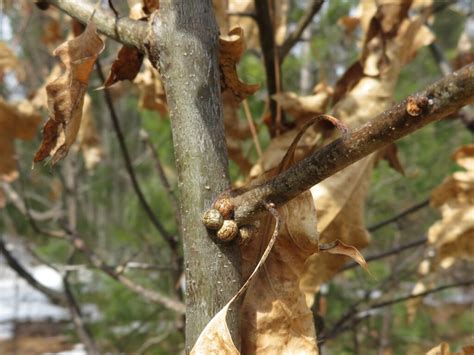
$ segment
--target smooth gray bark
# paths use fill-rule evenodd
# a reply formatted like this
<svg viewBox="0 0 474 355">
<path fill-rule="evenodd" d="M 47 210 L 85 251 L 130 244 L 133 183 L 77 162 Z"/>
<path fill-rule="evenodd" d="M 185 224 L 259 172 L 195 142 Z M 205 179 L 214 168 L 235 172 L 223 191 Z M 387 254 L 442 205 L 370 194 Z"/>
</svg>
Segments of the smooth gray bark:
<svg viewBox="0 0 474 355">
<path fill-rule="evenodd" d="M 159 67 L 166 91 L 171 120 L 176 164 L 178 173 L 186 281 L 186 350 L 189 352 L 203 328 L 237 291 L 240 285 L 240 258 L 238 245 L 234 243 L 224 244 L 216 241 L 201 222 L 201 216 L 219 194 L 230 187 L 227 154 L 222 117 L 222 108 L 220 90 L 220 77 L 218 61 L 218 29 L 213 12 L 211 1 L 168 0 L 160 2 L 160 9 L 152 21 L 152 30 L 149 37 L 150 59 Z M 235 310 L 228 319 L 229 328 L 238 342 L 239 316 Z"/>
</svg>

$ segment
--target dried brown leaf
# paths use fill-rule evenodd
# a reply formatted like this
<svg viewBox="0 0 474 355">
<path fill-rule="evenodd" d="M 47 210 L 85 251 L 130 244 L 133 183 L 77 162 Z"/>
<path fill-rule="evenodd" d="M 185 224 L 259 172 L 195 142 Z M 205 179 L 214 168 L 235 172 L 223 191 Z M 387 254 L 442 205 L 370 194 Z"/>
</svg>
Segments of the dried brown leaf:
<svg viewBox="0 0 474 355">
<path fill-rule="evenodd" d="M 462 350 L 459 352 L 452 352 L 450 349 L 450 345 L 444 342 L 433 348 L 426 353 L 426 355 L 470 355 L 474 354 L 474 346 L 472 345 L 464 346 Z"/>
<path fill-rule="evenodd" d="M 31 140 L 35 135 L 38 126 L 41 121 L 41 117 L 36 112 L 31 103 L 26 101 L 15 103 L 9 103 L 0 98 L 0 179 L 8 181 L 12 181 L 18 177 L 17 164 L 15 158 L 14 139 Z"/>
<path fill-rule="evenodd" d="M 339 240 L 337 240 L 324 247 L 326 248 L 323 251 L 323 244 L 320 244 L 321 251 L 326 252 L 330 254 L 337 255 L 342 255 L 347 256 L 351 258 L 356 262 L 366 271 L 370 273 L 368 267 L 367 263 L 362 255 L 356 247 L 346 244 Z"/>
<path fill-rule="evenodd" d="M 237 293 L 213 318 L 206 326 L 200 335 L 191 352 L 192 355 L 205 354 L 222 354 L 231 355 L 240 354 L 234 344 L 226 323 L 226 318 L 229 308 L 250 286 L 256 276 L 266 261 L 273 247 L 280 230 L 280 218 L 272 206 L 267 207 L 275 219 L 275 225 L 267 244 L 264 250 L 252 272 L 248 276 L 246 281 Z"/>
<path fill-rule="evenodd" d="M 428 238 L 429 244 L 433 245 L 437 251 L 438 262 L 445 268 L 451 266 L 456 260 L 461 259 L 474 260 L 474 163 L 474 145 L 467 145 L 458 149 L 453 156 L 460 166 L 464 167 L 467 171 L 460 171 L 454 173 L 432 192 L 431 199 L 432 206 L 439 208 L 442 215 L 442 219 L 432 225 L 428 232 Z"/>
<path fill-rule="evenodd" d="M 242 353 L 248 354 L 265 353 L 317 353 L 316 341 L 312 311 L 307 307 L 303 293 L 299 290 L 299 281 L 304 268 L 304 263 L 310 255 L 318 251 L 318 235 L 316 227 L 316 216 L 313 202 L 309 192 L 304 192 L 284 206 L 278 210 L 284 223 L 274 247 L 270 254 L 262 272 L 258 273 L 252 282 L 246 294 L 241 308 L 242 326 L 241 330 L 242 338 Z M 259 257 L 268 237 L 265 232 L 268 221 L 261 220 L 257 236 L 242 247 L 242 270 L 244 277 L 249 274 Z"/>
<path fill-rule="evenodd" d="M 272 95 L 272 98 L 279 103 L 282 109 L 292 115 L 297 124 L 306 122 L 309 119 L 315 116 L 323 113 L 327 111 L 327 107 L 332 96 L 333 92 L 332 88 L 324 82 L 316 87 L 313 95 L 303 96 L 299 96 L 295 93 L 291 92 L 283 92 Z"/>
<path fill-rule="evenodd" d="M 259 88 L 259 84 L 247 84 L 240 81 L 237 73 L 236 66 L 242 55 L 245 49 L 245 41 L 243 29 L 237 26 L 236 28 L 232 29 L 225 38 L 221 36 L 218 41 L 220 45 L 219 50 L 220 55 L 219 59 L 221 74 L 221 90 L 224 91 L 228 90 L 233 94 L 233 98 L 236 102 L 240 102 L 257 91 Z"/>
<path fill-rule="evenodd" d="M 463 146 L 456 150 L 457 151 L 453 154 L 453 158 L 457 163 L 458 165 L 469 171 L 473 171 L 474 173 L 474 144 L 469 144 L 471 145 L 467 145 Z"/>
<path fill-rule="evenodd" d="M 133 81 L 136 77 L 140 70 L 144 57 L 143 53 L 140 53 L 138 49 L 134 47 L 122 46 L 118 53 L 117 57 L 114 61 L 110 70 L 109 75 L 104 84 L 105 88 L 109 87 L 118 82 L 126 80 Z"/>
<path fill-rule="evenodd" d="M 81 123 L 83 103 L 88 84 L 89 77 L 98 56 L 104 48 L 104 43 L 97 34 L 95 26 L 91 21 L 81 35 L 62 44 L 52 54 L 59 56 L 66 70 L 56 79 L 47 85 L 46 90 L 48 98 L 49 118 L 43 129 L 43 141 L 34 158 L 34 163 L 44 160 L 48 155 L 52 156 L 51 163 L 55 163 L 66 156 L 69 149 L 75 140 Z"/>
</svg>

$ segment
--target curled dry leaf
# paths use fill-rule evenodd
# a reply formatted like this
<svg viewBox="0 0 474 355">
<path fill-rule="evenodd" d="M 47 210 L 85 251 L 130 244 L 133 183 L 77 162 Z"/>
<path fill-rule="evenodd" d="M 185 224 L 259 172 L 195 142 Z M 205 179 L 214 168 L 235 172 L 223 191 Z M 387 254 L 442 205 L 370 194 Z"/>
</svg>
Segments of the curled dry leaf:
<svg viewBox="0 0 474 355">
<path fill-rule="evenodd" d="M 316 227 L 316 215 L 314 205 L 310 193 L 306 191 L 279 209 L 283 224 L 277 240 L 261 272 L 256 275 L 245 295 L 241 308 L 241 316 L 242 354 L 269 353 L 279 354 L 284 353 L 317 353 L 313 316 L 311 310 L 307 307 L 303 293 L 299 290 L 299 282 L 307 258 L 318 251 L 318 233 Z M 258 232 L 248 243 L 242 246 L 242 272 L 244 277 L 250 273 L 260 256 L 269 237 L 267 233 L 269 222 L 268 217 L 260 220 Z"/>
<path fill-rule="evenodd" d="M 435 207 L 439 209 L 442 215 L 442 219 L 434 224 L 428 231 L 428 240 L 430 245 L 434 246 L 437 251 L 438 262 L 445 268 L 451 266 L 456 260 L 461 259 L 474 260 L 474 145 L 470 144 L 459 148 L 454 155 L 454 159 L 467 171 L 462 171 L 456 172 L 449 177 L 439 186 L 433 190 L 431 197 L 431 204 Z"/>
<path fill-rule="evenodd" d="M 361 253 L 353 246 L 345 244 L 339 240 L 330 243 L 326 245 L 320 243 L 320 249 L 322 252 L 326 252 L 330 254 L 339 255 L 345 255 L 351 258 L 355 261 L 365 270 L 370 273 L 367 263 Z M 322 249 L 324 245 L 324 250 Z"/>
<path fill-rule="evenodd" d="M 472 345 L 464 346 L 461 351 L 457 352 L 451 352 L 449 344 L 448 344 L 444 342 L 433 348 L 426 353 L 426 355 L 470 355 L 474 354 L 474 346 Z"/>
<path fill-rule="evenodd" d="M 138 49 L 134 47 L 122 46 L 117 55 L 117 57 L 114 61 L 110 70 L 109 75 L 104 84 L 105 88 L 109 87 L 117 82 L 126 80 L 133 81 L 136 77 L 140 70 L 144 57 L 143 53 L 140 53 Z"/>
<path fill-rule="evenodd" d="M 460 147 L 453 155 L 455 161 L 467 171 L 457 171 L 444 180 L 442 184 L 433 190 L 431 196 L 431 206 L 440 209 L 442 218 L 431 226 L 428 231 L 428 244 L 435 252 L 435 258 L 423 259 L 418 268 L 419 280 L 412 290 L 412 294 L 418 293 L 426 288 L 426 284 L 434 283 L 439 268 L 444 269 L 450 268 L 457 260 L 474 260 L 474 144 Z M 416 298 L 408 301 L 406 305 L 410 320 L 414 319 L 422 299 Z"/>
<path fill-rule="evenodd" d="M 26 101 L 15 103 L 9 103 L 0 98 L 0 179 L 7 181 L 13 181 L 18 177 L 17 164 L 15 158 L 14 139 L 30 140 L 33 139 L 41 119 L 30 102 Z"/>
<path fill-rule="evenodd" d="M 237 293 L 213 318 L 206 326 L 198 338 L 191 352 L 192 355 L 217 354 L 235 355 L 240 353 L 233 343 L 232 338 L 226 323 L 226 317 L 230 307 L 248 288 L 266 261 L 273 247 L 280 230 L 280 218 L 272 206 L 267 207 L 275 218 L 275 225 L 270 238 L 260 257 L 258 262 L 253 270 L 248 276 L 247 280 Z"/>
<path fill-rule="evenodd" d="M 123 45 L 120 49 L 113 63 L 108 76 L 104 84 L 105 88 L 109 87 L 120 81 L 128 80 L 133 81 L 139 72 L 145 56 L 136 48 Z M 146 16 L 145 12 L 150 10 L 147 6 L 154 7 L 153 1 L 149 1 L 147 5 L 140 1 L 133 0 L 129 2 L 130 12 L 129 17 L 133 19 L 138 20 Z"/>
<path fill-rule="evenodd" d="M 43 129 L 43 141 L 34 158 L 34 163 L 44 160 L 48 155 L 52 156 L 51 163 L 55 163 L 66 156 L 69 149 L 76 139 L 80 127 L 85 93 L 87 89 L 89 77 L 98 56 L 104 48 L 104 43 L 97 34 L 95 26 L 91 21 L 81 35 L 62 44 L 52 54 L 59 56 L 66 70 L 56 79 L 45 87 L 48 98 L 49 117 Z"/>
<path fill-rule="evenodd" d="M 238 77 L 236 66 L 242 55 L 245 49 L 245 41 L 243 29 L 238 26 L 230 31 L 226 37 L 220 37 L 219 40 L 220 47 L 219 48 L 219 61 L 221 73 L 221 87 L 222 91 L 230 91 L 235 102 L 240 102 L 257 91 L 259 87 L 258 83 L 252 85 L 243 83 Z"/>
<path fill-rule="evenodd" d="M 364 35 L 362 57 L 350 67 L 336 84 L 332 114 L 340 119 L 352 128 L 358 127 L 385 110 L 391 105 L 395 87 L 402 67 L 412 59 L 419 48 L 430 43 L 435 38 L 424 25 L 427 14 L 408 18 L 409 2 L 399 0 L 381 3 L 379 7 L 375 1 L 361 1 L 360 22 Z M 328 243 L 338 239 L 359 249 L 365 247 L 369 241 L 369 234 L 365 227 L 364 218 L 364 205 L 370 179 L 376 157 L 371 155 L 318 184 L 311 189 L 318 214 L 318 225 L 321 235 L 321 242 Z M 338 272 L 345 262 L 346 258 L 336 255 L 320 254 L 310 258 L 306 265 L 306 272 L 302 279 L 301 288 L 305 291 L 309 305 L 313 302 L 315 292 L 321 283 L 327 281 Z"/>
<path fill-rule="evenodd" d="M 282 109 L 292 115 L 297 124 L 301 122 L 302 123 L 311 118 L 327 111 L 327 107 L 333 94 L 333 90 L 326 82 L 322 82 L 315 87 L 313 95 L 303 96 L 299 96 L 295 93 L 291 92 L 283 92 L 272 95 L 272 98 L 279 103 Z"/>
</svg>

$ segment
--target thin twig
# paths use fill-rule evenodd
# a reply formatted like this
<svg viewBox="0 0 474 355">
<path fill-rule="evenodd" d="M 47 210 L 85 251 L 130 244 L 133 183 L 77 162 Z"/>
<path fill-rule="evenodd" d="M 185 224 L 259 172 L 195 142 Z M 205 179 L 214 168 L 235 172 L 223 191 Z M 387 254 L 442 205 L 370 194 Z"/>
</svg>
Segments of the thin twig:
<svg viewBox="0 0 474 355">
<path fill-rule="evenodd" d="M 263 154 L 262 151 L 258 137 L 257 131 L 254 122 L 248 103 L 246 99 L 242 102 L 244 110 L 244 111 L 250 131 L 251 131 L 253 141 L 259 158 L 261 158 Z"/>
<path fill-rule="evenodd" d="M 92 333 L 87 325 L 84 321 L 80 307 L 75 298 L 72 290 L 69 283 L 69 272 L 66 272 L 63 277 L 64 292 L 73 323 L 76 329 L 76 331 L 81 341 L 85 345 L 88 354 L 101 354 L 94 340 Z"/>
<path fill-rule="evenodd" d="M 131 160 L 117 114 L 115 110 L 109 90 L 105 87 L 103 90 L 105 98 L 117 137 L 118 141 L 124 160 L 126 169 L 131 180 L 133 188 L 147 216 L 169 246 L 172 251 L 177 253 L 178 245 L 176 238 L 168 232 L 157 218 L 154 212 L 146 199 L 138 182 Z M 99 60 L 96 64 L 98 74 L 102 82 L 106 80 Z"/>
<path fill-rule="evenodd" d="M 132 291 L 143 297 L 146 300 L 160 304 L 171 310 L 172 310 L 182 315 L 185 311 L 185 306 L 181 302 L 153 290 L 148 289 L 137 283 L 125 276 L 120 271 L 122 270 L 117 270 L 107 264 L 96 254 L 88 247 L 84 239 L 82 239 L 76 232 L 68 230 L 66 226 L 65 228 L 68 238 L 73 247 L 82 253 L 94 267 L 104 272 L 109 276 L 122 284 Z"/>
<path fill-rule="evenodd" d="M 408 295 L 383 302 L 382 302 L 371 305 L 371 306 L 368 310 L 378 309 L 379 308 L 389 306 L 398 303 L 403 302 L 410 299 L 426 296 L 430 294 L 442 291 L 447 289 L 459 287 L 464 287 L 469 286 L 474 284 L 474 279 L 469 279 L 471 280 L 467 280 L 442 286 L 419 293 Z"/>
<path fill-rule="evenodd" d="M 304 31 L 311 22 L 314 16 L 318 13 L 322 6 L 324 0 L 312 0 L 312 1 L 307 10 L 305 10 L 304 14 L 301 18 L 296 28 L 285 40 L 279 49 L 279 59 L 281 63 L 287 55 L 291 50 L 295 44 L 299 41 Z"/>
<path fill-rule="evenodd" d="M 120 270 L 116 270 L 115 268 L 108 265 L 96 254 L 88 247 L 84 240 L 76 234 L 65 227 L 63 231 L 49 231 L 43 230 L 37 225 L 35 221 L 28 213 L 28 207 L 24 213 L 29 223 L 37 233 L 56 238 L 68 240 L 74 248 L 83 253 L 89 261 L 95 268 L 104 272 L 109 276 L 122 284 L 145 299 L 152 302 L 160 304 L 180 314 L 184 314 L 185 310 L 185 306 L 180 302 L 166 296 L 154 290 L 147 289 L 121 274 Z M 62 294 L 56 294 L 54 290 L 51 292 L 32 277 L 21 264 L 16 261 L 11 255 L 0 239 L 0 251 L 5 257 L 9 265 L 32 286 L 44 293 L 54 302 L 60 304 L 66 304 L 66 300 L 62 298 Z"/>
<path fill-rule="evenodd" d="M 66 305 L 66 300 L 63 294 L 42 284 L 34 278 L 18 260 L 11 254 L 6 245 L 3 239 L 0 236 L 0 253 L 3 255 L 11 269 L 13 270 L 32 287 L 40 292 L 46 296 L 55 304 L 60 305 Z"/>
<path fill-rule="evenodd" d="M 369 262 L 381 259 L 390 256 L 398 254 L 406 250 L 419 246 L 426 244 L 428 238 L 422 237 L 400 246 L 396 248 L 373 255 L 369 256 L 365 258 L 366 262 Z M 360 265 L 354 262 L 351 262 L 341 269 L 340 272 L 345 271 L 359 266 Z"/>
<path fill-rule="evenodd" d="M 368 227 L 369 232 L 374 232 L 379 229 L 387 225 L 397 221 L 419 210 L 428 206 L 429 206 L 430 200 L 426 199 L 402 211 L 394 216 L 391 217 L 385 220 Z"/>
<path fill-rule="evenodd" d="M 372 310 L 388 306 L 415 298 L 422 297 L 448 289 L 453 288 L 470 286 L 474 284 L 474 279 L 459 282 L 441 286 L 426 291 L 421 293 L 407 295 L 402 297 L 395 298 L 391 300 L 373 304 L 368 308 L 362 311 L 359 311 L 354 307 L 351 312 L 347 313 L 345 317 L 340 319 L 343 321 L 338 321 L 336 324 L 326 336 L 322 337 L 318 340 L 318 343 L 323 343 L 330 339 L 334 338 L 340 334 L 351 329 L 356 326 L 359 322 L 372 316 Z M 350 324 L 344 326 L 343 324 L 347 323 L 351 320 Z"/>
<path fill-rule="evenodd" d="M 179 206 L 179 202 L 177 197 L 166 175 L 157 150 L 149 138 L 149 134 L 144 131 L 142 131 L 141 137 L 142 139 L 149 149 L 153 158 L 158 175 L 162 184 L 165 189 L 172 204 L 173 212 L 174 210 L 176 224 L 179 226 L 180 224 Z"/>
</svg>

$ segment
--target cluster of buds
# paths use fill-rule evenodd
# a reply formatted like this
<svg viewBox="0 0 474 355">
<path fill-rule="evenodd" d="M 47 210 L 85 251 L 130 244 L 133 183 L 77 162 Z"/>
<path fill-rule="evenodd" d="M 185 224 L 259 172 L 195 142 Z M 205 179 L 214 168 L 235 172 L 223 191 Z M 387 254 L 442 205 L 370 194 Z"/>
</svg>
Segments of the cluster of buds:
<svg viewBox="0 0 474 355">
<path fill-rule="evenodd" d="M 238 225 L 233 219 L 234 211 L 234 207 L 231 201 L 227 198 L 221 198 L 214 203 L 213 207 L 209 209 L 203 214 L 202 219 L 203 224 L 205 225 L 207 229 L 216 231 L 216 237 L 222 241 L 227 242 L 232 240 L 240 234 L 242 240 L 248 240 L 251 236 L 253 234 L 254 228 L 244 226 L 239 229 Z"/>
</svg>

